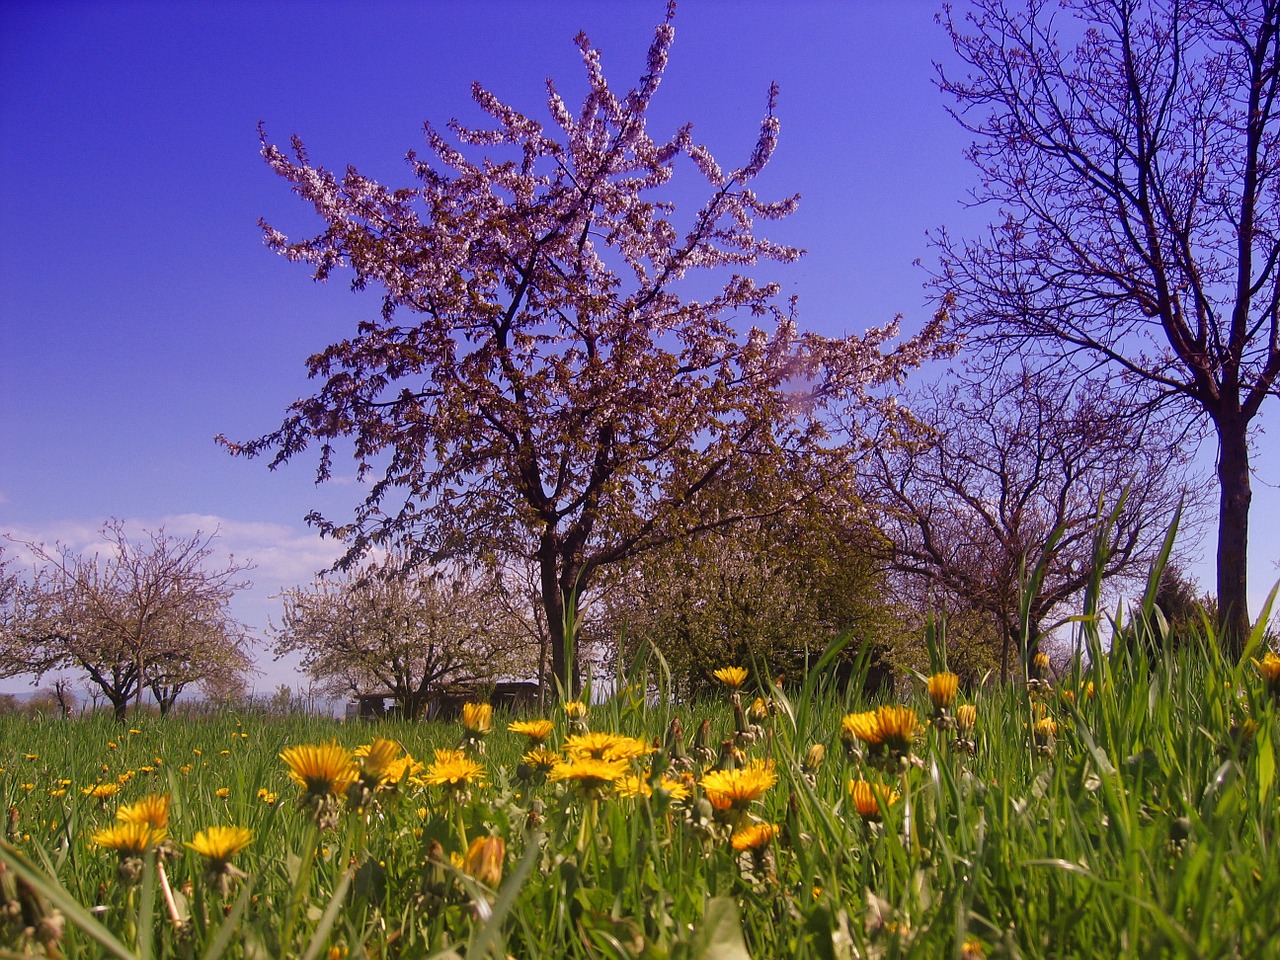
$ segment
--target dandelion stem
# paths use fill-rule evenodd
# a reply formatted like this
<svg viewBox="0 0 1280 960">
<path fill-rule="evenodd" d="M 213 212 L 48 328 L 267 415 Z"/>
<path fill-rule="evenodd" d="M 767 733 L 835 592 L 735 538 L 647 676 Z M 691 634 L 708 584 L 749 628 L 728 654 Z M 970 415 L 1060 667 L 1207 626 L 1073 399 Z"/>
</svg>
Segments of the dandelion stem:
<svg viewBox="0 0 1280 960">
<path fill-rule="evenodd" d="M 302 902 L 308 891 L 313 863 L 318 845 L 319 837 L 319 826 L 312 821 L 307 828 L 295 886 L 288 907 L 280 947 L 281 951 L 287 954 L 292 946 L 295 927 Z"/>
</svg>

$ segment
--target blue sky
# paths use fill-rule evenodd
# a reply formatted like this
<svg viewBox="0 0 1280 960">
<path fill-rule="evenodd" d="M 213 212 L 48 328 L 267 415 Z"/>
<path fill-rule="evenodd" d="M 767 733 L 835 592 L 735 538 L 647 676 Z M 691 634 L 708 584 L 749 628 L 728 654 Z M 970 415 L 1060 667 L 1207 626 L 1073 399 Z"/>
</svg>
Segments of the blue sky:
<svg viewBox="0 0 1280 960">
<path fill-rule="evenodd" d="M 308 579 L 337 553 L 302 523 L 310 509 L 339 512 L 360 496 L 349 476 L 317 489 L 308 459 L 277 472 L 229 456 L 212 442 L 218 432 L 244 440 L 277 427 L 288 404 L 309 391 L 302 362 L 377 308 L 375 297 L 352 295 L 340 279 L 324 286 L 264 248 L 256 221 L 262 216 L 286 231 L 314 228 L 314 219 L 258 156 L 257 123 L 278 143 L 301 134 L 315 161 L 338 168 L 350 163 L 383 182 L 408 185 L 405 151 L 421 146 L 421 122 L 474 117 L 469 91 L 473 79 L 540 116 L 544 77 L 572 91 L 582 75 L 572 35 L 584 28 L 603 53 L 606 74 L 624 90 L 636 81 L 662 2 L 337 2 L 9 2 L 0 36 L 0 306 L 0 529 L 27 538 L 87 545 L 107 516 L 179 533 L 220 528 L 222 547 L 258 562 L 255 590 L 237 604 L 241 617 L 260 631 L 274 608 L 268 594 Z M 803 196 L 799 213 L 769 233 L 810 251 L 799 264 L 768 272 L 799 300 L 802 325 L 826 333 L 856 332 L 903 312 L 909 329 L 926 318 L 927 231 L 945 224 L 958 234 L 979 229 L 983 213 L 962 207 L 973 176 L 962 154 L 968 138 L 946 114 L 930 64 L 949 55 L 933 2 L 870 0 L 847 3 L 684 0 L 671 63 L 651 116 L 652 129 L 665 132 L 688 120 L 722 163 L 741 163 L 753 144 L 771 80 L 780 83 L 781 146 L 759 189 Z M 1260 482 L 1255 497 L 1253 594 L 1265 593 L 1275 576 L 1268 510 L 1275 493 Z M 288 667 L 263 658 L 259 688 L 297 682 Z M 1280 480 L 1266 461 L 1259 480 Z"/>
</svg>

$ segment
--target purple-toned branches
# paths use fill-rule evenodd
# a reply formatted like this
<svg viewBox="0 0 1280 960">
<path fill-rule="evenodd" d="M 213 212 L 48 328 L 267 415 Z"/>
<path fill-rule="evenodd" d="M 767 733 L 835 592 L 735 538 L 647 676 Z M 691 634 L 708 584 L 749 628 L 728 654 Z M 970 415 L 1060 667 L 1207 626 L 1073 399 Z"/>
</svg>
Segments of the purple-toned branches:
<svg viewBox="0 0 1280 960">
<path fill-rule="evenodd" d="M 411 558 L 521 555 L 539 565 L 545 614 L 563 658 L 566 598 L 581 596 L 601 566 L 744 516 L 734 491 L 770 473 L 804 478 L 763 508 L 781 513 L 825 487 L 864 443 L 860 422 L 877 410 L 874 387 L 894 381 L 940 345 L 941 316 L 919 337 L 882 352 L 886 332 L 841 340 L 796 333 L 793 311 L 775 305 L 778 287 L 749 275 L 767 261 L 791 263 L 802 251 L 757 235 L 754 223 L 790 214 L 797 198 L 762 202 L 752 188 L 777 147 L 776 88 L 771 88 L 758 142 L 746 162 L 727 173 L 685 126 L 660 141 L 646 127 L 646 112 L 660 83 L 674 36 L 673 7 L 655 33 L 644 78 L 624 96 L 616 95 L 605 76 L 599 51 L 578 37 L 589 88 L 578 110 L 571 109 L 548 81 L 546 128 L 477 84 L 472 96 L 492 121 L 491 129 L 425 127 L 429 156 L 408 155 L 417 186 L 390 190 L 349 169 L 341 178 L 311 164 L 299 144 L 291 156 L 263 140 L 264 158 L 321 217 L 325 229 L 315 237 L 292 241 L 265 224 L 268 245 L 288 258 L 311 264 L 319 280 L 347 266 L 357 286 L 383 289 L 383 315 L 310 359 L 309 372 L 322 383 L 316 395 L 294 403 L 280 429 L 244 445 L 223 441 L 235 454 L 272 455 L 275 466 L 319 444 L 318 479 L 329 478 L 339 442 L 352 446 L 358 473 L 372 481 L 367 498 L 350 521 L 310 517 L 324 532 L 350 541 L 349 564 L 373 544 L 401 544 Z M 667 188 L 683 156 L 706 181 L 705 199 L 681 220 Z M 681 284 L 699 274 L 719 281 L 699 283 L 697 298 L 684 294 Z"/>
</svg>

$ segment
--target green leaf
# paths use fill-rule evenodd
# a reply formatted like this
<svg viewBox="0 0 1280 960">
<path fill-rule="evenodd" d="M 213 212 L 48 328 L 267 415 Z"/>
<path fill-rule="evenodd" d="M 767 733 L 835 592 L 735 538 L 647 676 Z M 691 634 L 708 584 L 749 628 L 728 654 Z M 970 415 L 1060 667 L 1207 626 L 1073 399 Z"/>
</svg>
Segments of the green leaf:
<svg viewBox="0 0 1280 960">
<path fill-rule="evenodd" d="M 1271 731 L 1269 726 L 1263 726 L 1257 740 L 1258 772 L 1257 792 L 1260 809 L 1266 809 L 1267 800 L 1270 796 L 1275 778 L 1276 769 L 1274 752 L 1271 740 Z"/>
<path fill-rule="evenodd" d="M 712 897 L 707 900 L 702 923 L 696 931 L 690 945 L 689 960 L 750 960 L 742 931 L 738 908 L 734 900 L 728 897 Z"/>
</svg>

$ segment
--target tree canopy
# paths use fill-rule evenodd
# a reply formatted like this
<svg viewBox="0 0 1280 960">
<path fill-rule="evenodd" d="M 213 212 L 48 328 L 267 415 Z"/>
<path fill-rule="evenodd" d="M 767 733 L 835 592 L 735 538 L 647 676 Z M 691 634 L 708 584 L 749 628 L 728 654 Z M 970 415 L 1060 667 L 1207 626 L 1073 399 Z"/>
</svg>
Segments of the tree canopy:
<svg viewBox="0 0 1280 960">
<path fill-rule="evenodd" d="M 310 515 L 321 531 L 348 541 L 347 566 L 375 545 L 396 546 L 414 560 L 518 556 L 537 565 L 555 676 L 572 683 L 566 623 L 602 568 L 689 535 L 800 506 L 848 470 L 873 414 L 896 417 L 895 405 L 875 395 L 938 347 L 943 323 L 937 317 L 915 338 L 887 346 L 899 334 L 896 320 L 861 337 L 829 338 L 799 331 L 794 302 L 779 305 L 777 284 L 757 282 L 747 272 L 766 261 L 791 263 L 802 251 L 757 235 L 757 224 L 789 215 L 798 198 L 763 201 L 752 188 L 778 146 L 777 89 L 770 89 L 757 143 L 743 165 L 726 169 L 686 126 L 655 140 L 646 116 L 663 75 L 674 36 L 673 6 L 656 31 L 639 84 L 621 96 L 606 81 L 599 50 L 578 35 L 588 91 L 575 111 L 547 81 L 548 126 L 517 110 L 477 83 L 471 92 L 493 126 L 425 128 L 430 159 L 408 154 L 416 186 L 390 189 L 349 168 L 341 176 L 311 162 L 297 137 L 290 152 L 263 140 L 263 157 L 324 220 L 321 234 L 294 241 L 264 223 L 268 244 L 290 260 L 309 263 L 320 280 L 349 268 L 354 288 L 382 288 L 382 314 L 311 357 L 307 368 L 321 389 L 291 406 L 282 427 L 247 443 L 221 439 L 235 455 L 267 455 L 275 467 L 319 444 L 318 480 L 329 478 L 342 444 L 349 444 L 369 493 L 350 520 Z M 679 167 L 701 180 L 703 200 L 680 218 L 668 187 Z M 733 492 L 749 483 L 756 492 L 749 511 Z"/>
</svg>

